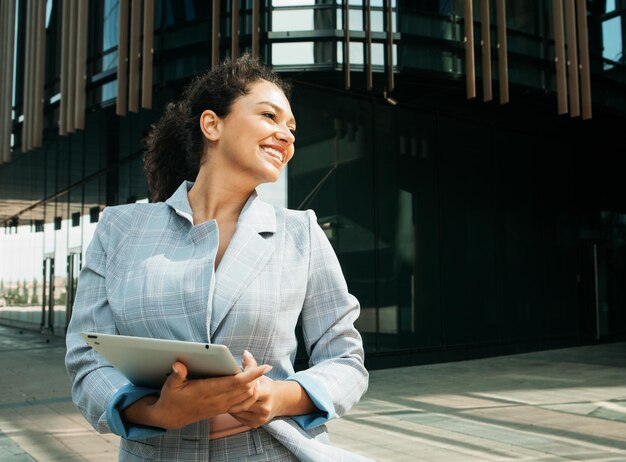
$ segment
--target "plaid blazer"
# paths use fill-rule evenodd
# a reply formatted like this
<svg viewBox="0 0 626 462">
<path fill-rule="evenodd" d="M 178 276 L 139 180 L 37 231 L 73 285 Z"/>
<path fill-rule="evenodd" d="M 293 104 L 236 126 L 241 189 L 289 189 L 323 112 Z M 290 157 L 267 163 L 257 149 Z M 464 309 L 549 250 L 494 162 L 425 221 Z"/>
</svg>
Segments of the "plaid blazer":
<svg viewBox="0 0 626 462">
<path fill-rule="evenodd" d="M 217 222 L 210 221 L 194 226 L 187 194 L 193 183 L 185 182 L 165 203 L 133 204 L 105 208 L 87 252 L 85 264 L 80 275 L 73 313 L 67 336 L 66 365 L 72 381 L 72 399 L 98 432 L 111 432 L 107 417 L 107 406 L 120 387 L 129 385 L 127 379 L 84 343 L 79 334 L 84 331 L 224 344 L 229 346 L 235 358 L 240 358 L 245 348 L 251 352 L 260 364 L 271 364 L 270 378 L 277 380 L 297 380 L 326 415 L 305 417 L 306 425 L 296 418 L 276 418 L 263 427 L 301 460 L 357 460 L 354 456 L 329 445 L 324 424 L 327 419 L 345 414 L 365 393 L 368 381 L 361 338 L 353 324 L 359 314 L 359 302 L 349 293 L 337 258 L 312 211 L 293 211 L 263 203 L 254 192 L 242 210 L 234 234 L 217 271 L 213 270 L 218 240 Z M 124 460 L 208 460 L 208 421 L 201 422 L 139 441 L 122 438 L 120 456 Z M 301 313 L 305 345 L 310 358 L 309 369 L 295 373 L 293 367 L 297 346 L 295 327 Z"/>
</svg>

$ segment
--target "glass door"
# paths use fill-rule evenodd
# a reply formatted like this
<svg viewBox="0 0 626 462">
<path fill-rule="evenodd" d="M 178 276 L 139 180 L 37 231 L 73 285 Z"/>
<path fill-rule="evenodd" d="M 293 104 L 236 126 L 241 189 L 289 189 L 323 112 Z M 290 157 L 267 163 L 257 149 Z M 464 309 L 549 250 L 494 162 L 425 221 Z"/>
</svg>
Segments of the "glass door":
<svg viewBox="0 0 626 462">
<path fill-rule="evenodd" d="M 54 253 L 44 254 L 43 267 L 43 283 L 42 306 L 40 329 L 41 333 L 45 333 L 54 334 L 54 292 L 55 262 Z"/>
</svg>

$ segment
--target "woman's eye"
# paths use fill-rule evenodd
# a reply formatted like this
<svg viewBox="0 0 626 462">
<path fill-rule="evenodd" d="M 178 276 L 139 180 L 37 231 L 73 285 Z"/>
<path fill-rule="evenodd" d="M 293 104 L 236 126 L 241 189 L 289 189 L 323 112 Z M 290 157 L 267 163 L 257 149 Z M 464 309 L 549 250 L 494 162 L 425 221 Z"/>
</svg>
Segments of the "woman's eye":
<svg viewBox="0 0 626 462">
<path fill-rule="evenodd" d="M 276 117 L 274 113 L 268 112 L 263 113 L 264 116 L 272 120 L 275 120 Z"/>
</svg>

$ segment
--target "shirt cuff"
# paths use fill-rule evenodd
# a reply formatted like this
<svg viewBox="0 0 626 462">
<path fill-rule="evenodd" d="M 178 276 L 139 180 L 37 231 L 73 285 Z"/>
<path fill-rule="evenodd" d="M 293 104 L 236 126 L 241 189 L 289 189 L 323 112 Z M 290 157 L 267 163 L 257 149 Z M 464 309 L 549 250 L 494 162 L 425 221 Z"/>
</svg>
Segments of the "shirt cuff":
<svg viewBox="0 0 626 462">
<path fill-rule="evenodd" d="M 121 411 L 140 399 L 146 396 L 159 394 L 159 390 L 137 387 L 131 384 L 126 384 L 116 392 L 106 410 L 107 422 L 112 432 L 128 440 L 143 440 L 147 438 L 160 435 L 166 432 L 167 430 L 155 427 L 137 425 L 128 425 L 124 423 L 121 417 Z"/>
<path fill-rule="evenodd" d="M 298 382 L 306 392 L 313 403 L 321 412 L 296 416 L 292 416 L 291 419 L 298 423 L 305 431 L 322 425 L 336 417 L 335 408 L 331 397 L 323 386 L 314 378 L 306 374 L 298 373 L 287 378 L 286 380 L 292 380 Z"/>
</svg>

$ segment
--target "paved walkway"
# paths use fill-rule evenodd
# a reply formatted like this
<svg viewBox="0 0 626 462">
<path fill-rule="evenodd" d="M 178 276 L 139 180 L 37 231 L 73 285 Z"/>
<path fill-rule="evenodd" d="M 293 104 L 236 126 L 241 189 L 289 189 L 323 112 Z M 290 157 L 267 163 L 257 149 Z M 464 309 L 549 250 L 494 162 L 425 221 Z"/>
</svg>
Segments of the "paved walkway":
<svg viewBox="0 0 626 462">
<path fill-rule="evenodd" d="M 476 461 L 562 461 L 609 462 L 626 461 L 626 342 L 478 360 L 377 371 L 372 372 L 370 390 L 358 406 L 347 416 L 328 425 L 335 444 L 383 461 L 471 462 Z M 116 461 L 118 438 L 110 435 L 98 435 L 89 427 L 72 405 L 69 394 L 69 382 L 63 366 L 64 345 L 62 339 L 0 326 L 0 461 Z"/>
</svg>

